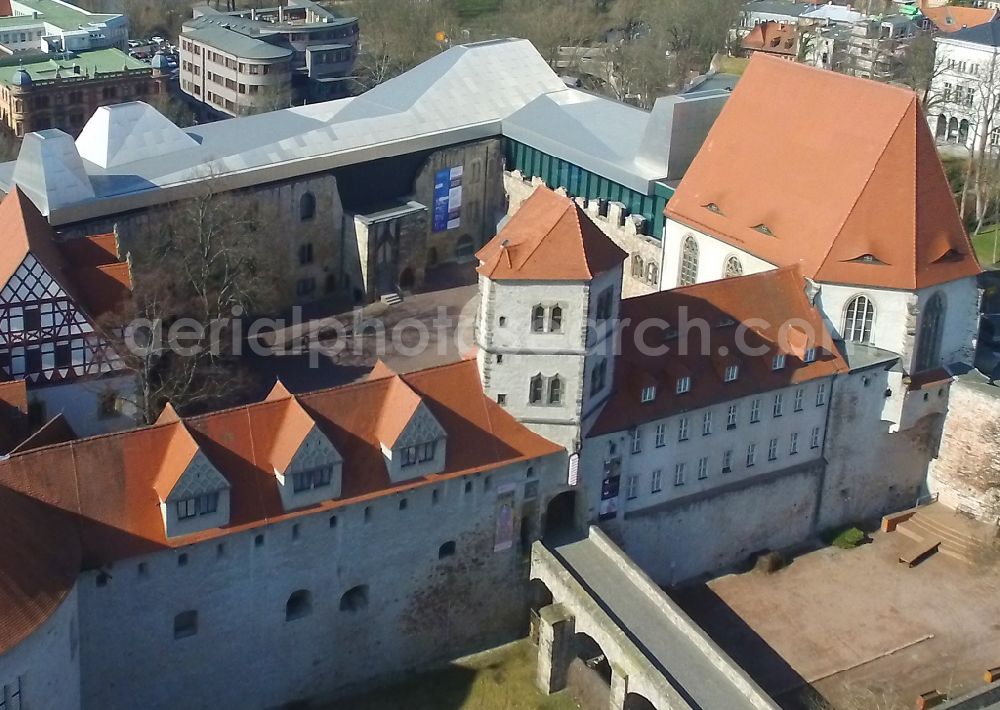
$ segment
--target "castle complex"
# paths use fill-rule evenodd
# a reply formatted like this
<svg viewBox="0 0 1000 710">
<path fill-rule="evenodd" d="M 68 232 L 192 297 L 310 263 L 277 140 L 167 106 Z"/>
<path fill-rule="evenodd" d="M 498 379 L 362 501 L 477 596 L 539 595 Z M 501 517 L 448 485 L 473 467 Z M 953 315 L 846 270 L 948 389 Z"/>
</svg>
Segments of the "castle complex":
<svg viewBox="0 0 1000 710">
<path fill-rule="evenodd" d="M 527 146 L 526 115 L 563 117 L 565 140 L 588 136 L 604 104 L 560 85 L 529 44 L 505 41 L 457 48 L 359 98 L 237 120 L 262 131 L 280 118 L 292 124 L 282 139 L 221 155 L 223 123 L 198 128 L 200 141 L 141 104 L 104 108 L 76 142 L 54 130 L 28 136 L 18 162 L 0 172 L 19 211 L 44 213 L 68 242 L 115 223 L 123 240 L 138 239 L 161 203 L 189 194 L 194 165 L 213 156 L 228 188 L 280 202 L 291 223 L 318 227 L 288 239 L 332 240 L 330 260 L 303 277 L 361 290 L 364 298 L 401 286 L 406 268 L 418 283 L 432 258 L 476 258 L 479 284 L 474 353 L 453 364 L 401 375 L 379 363 L 364 382 L 295 396 L 278 383 L 263 402 L 187 419 L 168 408 L 153 426 L 36 448 L 0 460 L 1 564 L 10 584 L 0 585 L 0 683 L 6 708 L 269 707 L 322 698 L 524 634 L 529 602 L 527 556 L 533 542 L 595 523 L 656 583 L 669 586 L 723 570 L 759 551 L 798 545 L 825 530 L 911 506 L 935 484 L 933 468 L 955 378 L 971 364 L 979 313 L 978 267 L 916 96 L 910 92 L 757 55 L 729 98 L 704 96 L 658 104 L 651 115 L 620 109 L 640 133 L 593 147 L 587 172 L 572 172 L 556 191 L 504 161 L 508 131 Z M 420 198 L 362 209 L 344 205 L 348 182 L 406 164 L 396 195 Z M 573 192 L 571 184 L 666 206 L 662 218 L 630 220 L 624 201 Z M 470 71 L 489 89 L 465 99 L 454 89 Z M 560 148 L 540 117 L 538 147 Z M 510 214 L 494 237 L 488 227 L 504 211 L 504 182 Z M 394 146 L 370 141 L 376 130 L 396 133 Z M 865 106 L 849 123 L 838 118 L 842 106 Z M 455 182 L 477 188 L 453 205 Z M 137 140 L 142 133 L 160 137 L 156 148 Z"/>
</svg>

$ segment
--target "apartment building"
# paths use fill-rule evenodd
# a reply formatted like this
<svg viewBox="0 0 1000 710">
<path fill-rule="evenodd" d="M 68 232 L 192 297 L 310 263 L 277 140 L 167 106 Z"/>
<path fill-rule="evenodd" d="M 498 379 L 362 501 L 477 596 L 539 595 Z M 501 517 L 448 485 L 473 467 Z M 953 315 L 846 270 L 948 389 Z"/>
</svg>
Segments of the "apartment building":
<svg viewBox="0 0 1000 710">
<path fill-rule="evenodd" d="M 275 8 L 224 13 L 206 6 L 195 8 L 194 18 L 184 25 L 181 38 L 181 88 L 185 93 L 223 113 L 237 115 L 273 110 L 289 106 L 338 98 L 348 95 L 352 86 L 350 76 L 357 53 L 358 27 L 356 19 L 339 17 L 309 0 L 292 0 L 288 5 Z"/>
</svg>

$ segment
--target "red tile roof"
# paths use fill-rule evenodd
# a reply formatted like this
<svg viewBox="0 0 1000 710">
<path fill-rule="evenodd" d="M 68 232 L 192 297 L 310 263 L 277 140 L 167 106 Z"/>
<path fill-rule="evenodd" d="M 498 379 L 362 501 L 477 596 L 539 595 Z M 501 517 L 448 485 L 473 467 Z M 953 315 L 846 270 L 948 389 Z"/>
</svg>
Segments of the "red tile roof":
<svg viewBox="0 0 1000 710">
<path fill-rule="evenodd" d="M 309 509 L 331 509 L 355 502 L 504 464 L 558 453 L 561 448 L 526 429 L 482 393 L 476 361 L 465 361 L 403 375 L 398 379 L 420 397 L 448 435 L 445 472 L 394 485 L 389 477 L 376 433 L 381 413 L 395 402 L 391 390 L 396 378 L 379 379 L 283 399 L 269 399 L 256 404 L 178 421 L 169 416 L 152 427 L 80 440 L 11 457 L 0 462 L 0 490 L 11 488 L 79 518 L 85 566 L 96 567 L 119 559 L 259 525 L 273 519 L 302 513 L 284 511 L 274 476 L 273 460 L 288 432 L 301 432 L 306 420 L 288 421 L 289 409 L 295 401 L 343 456 L 342 496 Z M 194 455 L 193 441 L 230 483 L 231 525 L 167 541 L 158 502 L 169 492 L 162 481 L 180 475 L 177 469 Z"/>
<path fill-rule="evenodd" d="M 910 91 L 756 54 L 665 210 L 671 218 L 779 266 L 799 263 L 805 275 L 820 281 L 913 290 L 977 274 L 980 270 L 963 226 L 916 94 Z M 844 107 L 865 107 L 844 120 Z"/>
<path fill-rule="evenodd" d="M 787 267 L 751 275 L 700 284 L 623 300 L 620 314 L 627 327 L 623 330 L 621 354 L 615 370 L 615 391 L 587 435 L 607 434 L 683 412 L 845 371 L 848 367 L 833 342 L 819 311 L 811 305 L 804 292 L 805 282 L 798 267 Z M 642 388 L 655 385 L 657 392 L 654 401 L 641 403 Z M 677 378 L 691 377 L 690 392 L 677 394 Z M 738 378 L 732 382 L 724 382 L 726 366 L 738 365 Z M 780 353 L 786 356 L 784 369 L 772 370 L 772 358 Z M 816 348 L 816 359 L 808 364 L 803 359 L 808 348 Z M 706 332 L 708 348 L 701 349 Z M 661 324 L 650 328 L 643 323 L 657 323 Z M 655 351 L 666 346 L 668 352 Z"/>
<path fill-rule="evenodd" d="M 930 7 L 926 2 L 921 2 L 921 13 L 928 18 L 938 30 L 947 33 L 956 32 L 965 28 L 985 24 L 993 20 L 997 15 L 997 10 L 986 8 L 951 6 Z"/>
<path fill-rule="evenodd" d="M 742 47 L 750 50 L 785 55 L 794 56 L 796 52 L 797 29 L 796 25 L 790 25 L 773 21 L 758 23 L 743 40 Z"/>
<path fill-rule="evenodd" d="M 19 187 L 15 187 L 0 203 L 0 237 L 5 247 L 0 253 L 0 285 L 7 283 L 30 252 L 59 284 L 75 301 L 77 306 L 94 318 L 122 303 L 132 288 L 129 264 L 119 261 L 114 235 L 101 235 L 58 243 L 54 232 L 44 217 Z"/>
<path fill-rule="evenodd" d="M 81 565 L 81 553 L 77 531 L 71 516 L 28 496 L 0 486 L 0 519 L 4 528 L 0 532 L 0 562 L 2 569 L 0 588 L 0 653 L 5 653 L 26 638 L 55 611 L 75 584 Z"/>
<path fill-rule="evenodd" d="M 574 201 L 545 187 L 538 187 L 492 240 L 476 254 L 481 263 L 477 270 L 481 274 L 495 280 L 589 281 L 596 275 L 618 267 L 628 255 L 602 232 Z"/>
</svg>

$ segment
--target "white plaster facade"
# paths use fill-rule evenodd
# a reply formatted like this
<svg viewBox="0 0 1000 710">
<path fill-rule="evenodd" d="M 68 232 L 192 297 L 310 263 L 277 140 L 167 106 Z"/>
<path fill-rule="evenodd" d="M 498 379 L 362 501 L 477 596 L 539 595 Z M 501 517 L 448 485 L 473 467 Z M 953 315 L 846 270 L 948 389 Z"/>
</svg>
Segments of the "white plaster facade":
<svg viewBox="0 0 1000 710">
<path fill-rule="evenodd" d="M 374 679 L 391 677 L 516 637 L 526 623 L 527 583 L 522 542 L 537 539 L 544 523 L 541 513 L 550 498 L 565 488 L 565 453 L 503 466 L 315 514 L 261 526 L 217 538 L 116 563 L 103 579 L 96 571 L 85 573 L 79 580 L 82 704 L 63 703 L 58 710 L 80 707 L 107 710 L 159 707 L 181 697 L 188 706 L 241 709 L 277 707 L 294 700 L 321 699 Z M 498 497 L 513 490 L 516 521 L 514 544 L 498 549 L 496 532 Z M 309 593 L 308 612 L 286 619 L 286 601 L 298 589 Z M 196 610 L 196 633 L 174 638 L 175 615 Z M 362 587 L 352 608 L 341 608 L 344 593 Z M 441 545 L 454 541 L 454 552 L 442 554 Z M 0 679 L 8 671 L 0 658 Z"/>
<path fill-rule="evenodd" d="M 611 388 L 613 365 L 610 355 L 614 341 L 612 324 L 617 321 L 622 274 L 621 266 L 593 277 L 591 282 L 545 281 L 496 281 L 480 276 L 481 298 L 476 330 L 477 358 L 486 395 L 504 406 L 512 415 L 529 428 L 572 451 L 580 449 L 582 418 L 591 408 L 589 399 L 602 399 Z M 605 362 L 608 371 L 605 387 L 595 392 L 585 391 L 587 376 L 600 361 Z M 530 402 L 531 379 L 540 375 L 545 383 L 542 402 Z M 533 332 L 532 319 L 534 309 L 539 306 L 546 310 L 545 332 Z M 606 319 L 598 319 L 597 300 L 610 294 L 612 310 Z M 558 405 L 548 403 L 549 388 L 554 377 L 561 381 Z M 555 333 L 550 327 L 551 308 L 561 308 L 561 325 Z"/>
<path fill-rule="evenodd" d="M 78 593 L 75 587 L 68 593 L 54 612 L 28 637 L 16 646 L 0 656 L 0 700 L 9 700 L 7 707 L 22 710 L 66 710 L 81 707 L 80 684 L 81 653 L 78 617 Z"/>
<path fill-rule="evenodd" d="M 937 100 L 928 113 L 929 126 L 938 142 L 963 145 L 975 151 L 984 139 L 988 150 L 996 150 L 1000 144 L 1000 128 L 994 118 L 985 121 L 989 106 L 996 106 L 996 96 L 1000 91 L 1000 47 L 956 39 L 945 33 L 940 33 L 935 38 L 936 51 L 935 60 L 937 68 L 931 82 L 931 96 Z M 988 130 L 991 135 L 983 136 Z"/>
</svg>

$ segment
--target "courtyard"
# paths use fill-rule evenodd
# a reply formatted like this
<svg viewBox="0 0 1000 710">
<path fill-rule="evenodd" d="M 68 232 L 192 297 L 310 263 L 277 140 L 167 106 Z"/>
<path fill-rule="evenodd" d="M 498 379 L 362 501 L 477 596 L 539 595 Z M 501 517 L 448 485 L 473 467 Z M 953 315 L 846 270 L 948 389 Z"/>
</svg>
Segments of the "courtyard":
<svg viewBox="0 0 1000 710">
<path fill-rule="evenodd" d="M 982 687 L 983 671 L 1000 665 L 1000 621 L 996 614 L 996 591 L 1000 586 L 1000 565 L 988 550 L 970 564 L 937 553 L 911 569 L 897 559 L 910 541 L 900 533 L 874 532 L 872 542 L 854 549 L 823 548 L 797 557 L 787 567 L 771 574 L 758 571 L 720 577 L 705 584 L 671 592 L 673 597 L 782 707 L 809 710 L 836 708 L 840 710 L 912 708 L 919 693 L 935 689 L 953 697 Z"/>
</svg>

